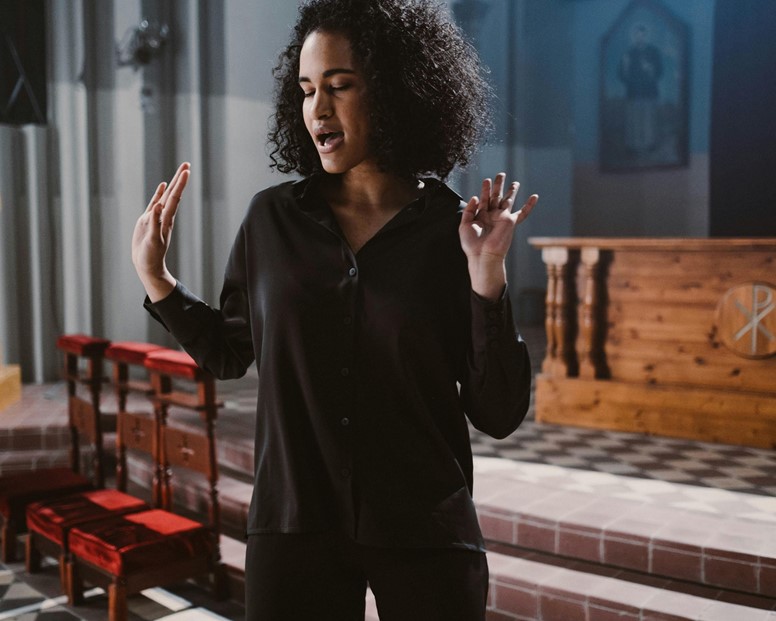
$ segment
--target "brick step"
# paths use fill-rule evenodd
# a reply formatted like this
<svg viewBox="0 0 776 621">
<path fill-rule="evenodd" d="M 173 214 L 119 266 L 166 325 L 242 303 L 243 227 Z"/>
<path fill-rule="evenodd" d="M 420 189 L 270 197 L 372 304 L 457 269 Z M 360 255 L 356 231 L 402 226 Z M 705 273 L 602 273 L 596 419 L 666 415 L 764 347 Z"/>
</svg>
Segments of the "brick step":
<svg viewBox="0 0 776 621">
<path fill-rule="evenodd" d="M 69 449 L 55 449 L 5 450 L 0 453 L 0 475 L 38 470 L 49 468 L 68 467 L 70 463 L 70 456 Z"/>
<path fill-rule="evenodd" d="M 631 621 L 776 621 L 776 600 L 742 595 L 685 583 L 662 580 L 613 568 L 607 571 L 598 566 L 531 553 L 520 557 L 489 551 L 490 585 L 487 620 L 493 621 Z"/>
<path fill-rule="evenodd" d="M 476 457 L 475 498 L 484 535 L 490 542 L 523 548 L 639 572 L 661 578 L 677 579 L 697 584 L 772 598 L 776 598 L 776 499 L 768 497 L 536 464 Z"/>
<path fill-rule="evenodd" d="M 8 451 L 57 450 L 63 449 L 70 450 L 70 433 L 65 423 L 61 425 L 37 426 L 24 426 L 5 428 L 0 428 L 0 450 L 4 453 Z"/>
<path fill-rule="evenodd" d="M 679 582 L 652 580 L 646 576 L 613 568 L 606 570 L 579 562 L 529 552 L 511 551 L 507 554 L 489 551 L 490 582 L 487 621 L 610 621 L 614 619 L 622 621 L 776 621 L 775 602 L 769 599 L 730 593 L 712 588 L 703 588 Z M 244 596 L 244 564 L 246 543 L 223 537 L 221 543 L 222 558 L 228 569 L 231 597 L 239 602 Z M 367 591 L 365 621 L 379 621 L 374 595 Z"/>
</svg>

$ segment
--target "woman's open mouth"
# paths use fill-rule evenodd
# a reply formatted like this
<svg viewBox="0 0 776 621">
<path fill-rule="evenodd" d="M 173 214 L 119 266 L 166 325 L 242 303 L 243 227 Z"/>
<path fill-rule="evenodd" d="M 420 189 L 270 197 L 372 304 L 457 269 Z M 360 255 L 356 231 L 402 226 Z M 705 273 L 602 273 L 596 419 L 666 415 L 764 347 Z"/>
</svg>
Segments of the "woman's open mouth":
<svg viewBox="0 0 776 621">
<path fill-rule="evenodd" d="M 344 140 L 344 132 L 332 132 L 330 133 L 323 133 L 316 136 L 318 148 L 321 153 L 329 153 L 336 149 Z"/>
</svg>

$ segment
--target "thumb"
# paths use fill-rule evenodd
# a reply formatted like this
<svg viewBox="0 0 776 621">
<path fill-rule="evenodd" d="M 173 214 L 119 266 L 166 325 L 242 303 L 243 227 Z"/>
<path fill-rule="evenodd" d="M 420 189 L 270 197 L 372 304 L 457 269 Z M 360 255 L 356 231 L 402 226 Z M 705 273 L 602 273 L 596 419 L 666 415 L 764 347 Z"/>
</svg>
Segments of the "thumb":
<svg viewBox="0 0 776 621">
<path fill-rule="evenodd" d="M 474 195 L 469 201 L 466 206 L 462 214 L 461 224 L 468 224 L 474 221 L 476 216 L 477 210 L 479 203 L 479 199 Z"/>
</svg>

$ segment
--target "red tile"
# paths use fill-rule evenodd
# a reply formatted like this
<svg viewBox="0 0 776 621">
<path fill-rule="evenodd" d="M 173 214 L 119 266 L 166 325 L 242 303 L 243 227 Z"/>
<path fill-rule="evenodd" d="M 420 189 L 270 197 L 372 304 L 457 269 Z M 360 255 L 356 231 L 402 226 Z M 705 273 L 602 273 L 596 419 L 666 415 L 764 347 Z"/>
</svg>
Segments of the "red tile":
<svg viewBox="0 0 776 621">
<path fill-rule="evenodd" d="M 495 586 L 495 609 L 501 612 L 511 614 L 520 617 L 537 618 L 538 606 L 538 598 L 535 590 L 522 589 L 509 585 L 500 585 Z"/>
<path fill-rule="evenodd" d="M 761 563 L 759 578 L 759 588 L 758 592 L 763 595 L 776 598 L 776 565 L 766 561 Z"/>
<path fill-rule="evenodd" d="M 649 547 L 646 541 L 613 539 L 606 537 L 603 543 L 604 550 L 603 557 L 603 562 L 617 566 L 642 571 L 648 571 L 649 559 Z"/>
<path fill-rule="evenodd" d="M 667 576 L 696 582 L 700 582 L 702 578 L 702 555 L 685 551 L 660 547 L 656 546 L 652 546 L 651 555 L 651 573 L 663 576 Z"/>
<path fill-rule="evenodd" d="M 750 593 L 757 593 L 758 582 L 757 577 L 758 569 L 756 565 L 710 556 L 704 556 L 704 583 L 719 586 L 729 589 L 739 590 Z"/>
<path fill-rule="evenodd" d="M 591 605 L 588 606 L 588 621 L 640 621 L 640 617 L 639 613 L 632 613 Z"/>
<path fill-rule="evenodd" d="M 520 520 L 517 525 L 517 533 L 516 544 L 528 548 L 552 553 L 556 553 L 556 532 L 554 524 L 546 522 L 537 522 Z"/>
<path fill-rule="evenodd" d="M 486 621 L 516 621 L 518 618 L 512 615 L 509 615 L 493 610 L 488 609 L 486 613 Z"/>
<path fill-rule="evenodd" d="M 585 601 L 563 599 L 549 595 L 543 594 L 540 599 L 540 618 L 544 621 L 587 621 Z"/>
<path fill-rule="evenodd" d="M 561 555 L 597 562 L 601 562 L 601 539 L 600 535 L 579 532 L 561 527 L 558 534 L 558 548 L 557 553 Z"/>
<path fill-rule="evenodd" d="M 480 525 L 483 535 L 486 539 L 511 544 L 515 543 L 515 527 L 514 520 L 508 517 L 495 515 L 485 511 L 480 511 L 478 516 Z"/>
</svg>

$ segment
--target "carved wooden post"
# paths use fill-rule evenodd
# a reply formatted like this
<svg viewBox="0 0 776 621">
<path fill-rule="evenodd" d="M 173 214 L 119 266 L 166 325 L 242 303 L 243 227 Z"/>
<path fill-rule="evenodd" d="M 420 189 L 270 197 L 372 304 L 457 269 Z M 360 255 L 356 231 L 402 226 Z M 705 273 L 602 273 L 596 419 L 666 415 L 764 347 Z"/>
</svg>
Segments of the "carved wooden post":
<svg viewBox="0 0 776 621">
<path fill-rule="evenodd" d="M 547 284 L 547 291 L 545 303 L 545 327 L 547 344 L 545 357 L 542 366 L 542 372 L 546 374 L 551 374 L 554 361 L 557 351 L 557 345 L 555 341 L 554 321 L 555 311 L 555 291 L 557 276 L 556 266 L 552 263 L 551 264 L 543 251 L 543 258 L 546 264 L 547 274 L 548 279 Z"/>
<path fill-rule="evenodd" d="M 578 342 L 579 360 L 580 364 L 579 371 L 580 377 L 590 379 L 602 378 L 607 376 L 604 353 L 601 338 L 604 329 L 601 323 L 601 301 L 602 289 L 600 264 L 601 254 L 598 248 L 589 247 L 581 249 L 581 262 L 583 269 L 583 298 L 580 307 L 580 333 Z"/>
<path fill-rule="evenodd" d="M 548 266 L 547 318 L 546 322 L 548 345 L 547 357 L 542 371 L 558 377 L 576 376 L 577 369 L 576 352 L 573 339 L 576 315 L 575 302 L 571 289 L 570 270 L 570 251 L 564 247 L 551 247 L 543 250 L 543 260 Z"/>
</svg>

